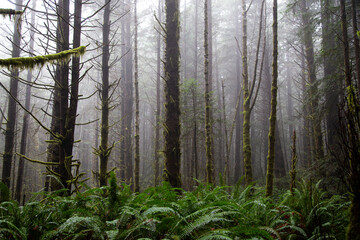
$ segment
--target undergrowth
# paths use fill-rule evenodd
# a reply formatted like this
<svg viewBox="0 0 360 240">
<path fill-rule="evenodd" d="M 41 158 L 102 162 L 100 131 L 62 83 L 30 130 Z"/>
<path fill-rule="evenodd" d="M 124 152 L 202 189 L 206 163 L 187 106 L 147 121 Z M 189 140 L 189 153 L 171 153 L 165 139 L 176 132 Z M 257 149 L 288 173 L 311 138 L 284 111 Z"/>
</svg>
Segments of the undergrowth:
<svg viewBox="0 0 360 240">
<path fill-rule="evenodd" d="M 348 216 L 349 201 L 341 196 L 330 196 L 319 188 L 319 184 L 312 185 L 303 181 L 291 196 L 290 191 L 271 199 L 266 197 L 262 188 L 250 186 L 244 189 L 240 184 L 234 187 L 221 186 L 213 187 L 202 183 L 192 192 L 181 191 L 183 195 L 179 195 L 179 189 L 173 189 L 166 183 L 158 187 L 149 188 L 141 193 L 133 193 L 128 185 L 124 184 L 119 187 L 116 183 L 116 178 L 111 176 L 109 187 L 89 188 L 85 191 L 69 197 L 60 197 L 58 192 L 45 193 L 41 192 L 34 195 L 34 199 L 42 199 L 41 201 L 31 200 L 22 207 L 13 201 L 3 201 L 0 205 L 0 239 L 41 239 L 45 240 L 68 239 L 86 240 L 91 239 L 182 239 L 186 240 L 197 239 L 263 239 L 267 240 L 276 239 L 344 239 Z"/>
</svg>

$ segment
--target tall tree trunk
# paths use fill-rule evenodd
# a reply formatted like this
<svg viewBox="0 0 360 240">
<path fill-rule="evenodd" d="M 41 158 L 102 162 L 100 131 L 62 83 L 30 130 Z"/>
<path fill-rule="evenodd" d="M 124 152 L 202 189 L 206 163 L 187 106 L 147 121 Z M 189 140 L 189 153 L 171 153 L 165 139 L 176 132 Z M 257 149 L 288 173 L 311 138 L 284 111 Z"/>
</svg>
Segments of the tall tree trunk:
<svg viewBox="0 0 360 240">
<path fill-rule="evenodd" d="M 350 219 L 346 235 L 347 240 L 360 240 L 360 192 L 359 188 L 360 180 L 360 162 L 359 133 L 358 131 L 360 122 L 359 119 L 359 104 L 351 78 L 351 72 L 349 52 L 349 42 L 347 33 L 346 2 L 345 0 L 340 0 L 341 12 L 342 40 L 344 47 L 344 61 L 345 75 L 346 97 L 345 99 L 347 106 L 345 114 L 347 119 L 346 126 L 346 134 L 347 140 L 346 146 L 349 146 L 349 149 L 346 149 L 346 154 L 348 165 L 348 180 L 351 196 Z"/>
<path fill-rule="evenodd" d="M 138 77 L 138 30 L 137 9 L 137 1 L 135 0 L 134 4 L 135 8 L 134 10 L 135 20 L 134 24 L 135 26 L 134 47 L 135 69 L 134 77 L 135 97 L 135 116 L 136 114 L 135 121 L 135 145 L 134 178 L 134 188 L 135 192 L 139 192 L 140 190 L 139 177 L 140 155 L 140 145 L 139 138 L 140 134 L 139 125 L 139 89 L 138 84 L 139 86 Z"/>
<path fill-rule="evenodd" d="M 236 184 L 240 177 L 243 173 L 241 172 L 242 168 L 242 162 L 241 149 L 242 129 L 241 125 L 242 119 L 242 113 L 241 115 L 242 109 L 238 108 L 236 115 L 235 136 L 235 165 L 234 176 L 235 176 L 233 184 Z M 239 93 L 241 89 L 241 65 L 240 61 L 241 57 L 240 55 L 240 51 L 236 51 L 236 84 L 237 88 L 236 92 Z M 240 36 L 240 26 L 237 26 L 238 20 L 238 15 L 240 10 L 236 10 L 238 11 L 235 11 L 236 19 L 236 36 Z M 237 6 L 236 9 L 240 9 Z M 241 103 L 239 103 L 240 105 L 241 107 Z"/>
<path fill-rule="evenodd" d="M 15 128 L 17 119 L 16 110 L 16 101 L 18 93 L 18 84 L 19 70 L 15 69 L 11 71 L 10 88 L 10 94 L 8 102 L 8 112 L 6 125 L 5 136 L 5 145 L 3 157 L 2 182 L 10 189 L 10 177 L 12 166 L 13 154 L 14 148 L 14 144 Z M 22 19 L 22 15 L 14 15 L 14 28 L 12 44 L 12 57 L 20 57 L 21 31 Z M 16 11 L 21 11 L 22 5 L 22 0 L 16 0 Z"/>
<path fill-rule="evenodd" d="M 222 81 L 222 107 L 224 123 L 225 144 L 226 150 L 225 148 L 226 154 L 225 159 L 224 174 L 224 178 L 227 185 L 230 185 L 230 176 L 229 159 L 229 155 L 230 155 L 229 151 L 230 151 L 229 147 L 228 132 L 227 126 L 226 109 L 225 93 L 224 88 L 224 81 Z"/>
<path fill-rule="evenodd" d="M 355 0 L 351 0 L 352 17 L 353 29 L 354 44 L 355 52 L 356 71 L 356 75 L 357 79 L 358 89 L 360 89 L 360 45 L 359 36 L 357 35 L 358 31 L 357 19 L 356 12 L 357 9 L 356 2 Z M 359 5 L 360 5 L 358 1 L 357 3 Z"/>
<path fill-rule="evenodd" d="M 70 192 L 71 184 L 67 181 L 70 179 L 71 171 L 71 159 L 66 158 L 65 147 L 67 140 L 65 137 L 66 133 L 66 118 L 68 106 L 68 97 L 69 91 L 68 87 L 69 73 L 69 67 L 67 62 L 67 64 L 56 65 L 55 80 L 52 118 L 51 125 L 51 131 L 60 136 L 59 138 L 50 137 L 51 142 L 48 151 L 48 157 L 47 161 L 58 163 L 58 165 L 53 168 L 53 172 L 60 180 L 61 184 L 52 178 L 50 184 L 52 190 L 58 190 L 62 188 L 67 188 L 69 194 Z M 59 0 L 57 8 L 58 15 L 57 36 L 57 53 L 69 49 L 69 22 L 70 18 L 69 13 L 69 0 Z M 45 188 L 49 188 L 49 180 L 46 180 Z"/>
<path fill-rule="evenodd" d="M 242 53 L 243 77 L 243 145 L 244 163 L 245 177 L 246 185 L 249 185 L 253 180 L 252 172 L 251 155 L 250 127 L 250 118 L 251 114 L 250 107 L 249 76 L 248 74 L 247 45 L 247 11 L 246 0 L 242 0 L 243 30 Z"/>
<path fill-rule="evenodd" d="M 125 128 L 124 138 L 125 146 L 125 151 L 126 173 L 126 179 L 129 183 L 134 181 L 133 176 L 133 159 L 132 132 L 133 110 L 133 101 L 134 103 L 133 94 L 133 56 L 131 40 L 131 0 L 126 0 L 126 6 L 128 6 L 127 13 L 125 17 L 126 24 L 125 31 L 126 32 L 125 39 L 126 48 L 127 54 L 125 55 L 126 65 L 126 72 L 124 85 L 125 89 L 125 115 L 122 116 L 124 120 Z"/>
<path fill-rule="evenodd" d="M 103 35 L 102 58 L 102 78 L 101 101 L 101 125 L 100 129 L 101 135 L 99 151 L 100 155 L 100 164 L 99 181 L 101 187 L 107 185 L 107 165 L 109 157 L 110 151 L 108 146 L 109 124 L 109 69 L 109 63 L 110 51 L 109 47 L 110 43 L 109 41 L 110 29 L 110 0 L 105 0 L 106 5 L 104 10 L 103 29 Z"/>
<path fill-rule="evenodd" d="M 66 157 L 72 159 L 73 153 L 75 126 L 77 114 L 78 100 L 79 96 L 78 91 L 79 93 L 80 71 L 80 58 L 75 55 L 72 59 L 71 81 L 71 85 L 70 104 L 67 112 L 66 133 L 66 137 L 67 139 L 65 147 Z M 81 43 L 81 22 L 82 4 L 82 0 L 75 0 L 74 5 L 74 20 L 73 43 L 73 48 L 79 47 Z"/>
<path fill-rule="evenodd" d="M 271 103 L 270 124 L 268 142 L 267 170 L 266 183 L 266 196 L 272 196 L 273 188 L 274 167 L 275 153 L 275 132 L 276 122 L 277 94 L 278 68 L 278 31 L 277 8 L 277 0 L 274 0 L 273 3 L 273 62 L 272 69 L 273 69 L 272 73 L 273 79 L 272 78 L 271 97 Z"/>
<path fill-rule="evenodd" d="M 311 100 L 310 99 L 311 117 L 313 119 L 311 122 L 311 127 L 313 139 L 313 143 L 314 155 L 317 161 L 324 158 L 323 145 L 321 123 L 321 117 L 318 111 L 319 100 L 316 73 L 314 53 L 312 24 L 310 21 L 310 14 L 305 0 L 300 0 L 300 8 L 302 12 L 302 22 L 304 27 L 303 32 L 304 36 L 305 54 L 308 76 L 309 92 Z"/>
<path fill-rule="evenodd" d="M 19 159 L 19 164 L 18 168 L 16 186 L 15 197 L 16 201 L 20 203 L 22 195 L 23 180 L 24 176 L 24 170 L 25 160 L 22 156 Z M 25 155 L 27 150 L 27 140 L 29 120 L 29 114 L 26 112 L 24 112 L 23 119 L 23 126 L 21 135 L 20 150 L 20 155 Z M 31 94 L 31 86 L 30 82 L 32 81 L 32 70 L 28 70 L 27 75 L 27 81 L 25 101 L 25 108 L 30 112 Z M 31 57 L 34 50 L 34 41 L 35 33 L 32 28 L 30 31 L 30 36 L 29 51 Z M 33 11 L 31 15 L 31 25 L 35 27 L 35 12 Z M 33 9 L 37 8 L 36 7 L 36 0 L 33 4 Z"/>
<path fill-rule="evenodd" d="M 192 168 L 194 172 L 194 176 L 197 180 L 199 176 L 198 173 L 198 161 L 199 163 L 198 156 L 197 137 L 198 133 L 197 126 L 197 90 L 196 92 L 198 84 L 197 86 L 193 88 L 192 96 L 193 104 L 193 156 L 193 166 Z M 199 8 L 198 4 L 199 0 L 195 0 L 195 31 L 194 36 L 195 34 L 194 43 L 194 78 L 197 84 L 198 82 L 198 8 Z M 193 175 L 192 178 L 193 180 Z"/>
<path fill-rule="evenodd" d="M 156 114 L 155 112 L 156 117 L 155 134 L 155 140 L 154 138 L 155 144 L 154 151 L 155 165 L 155 179 L 154 184 L 156 187 L 159 183 L 160 179 L 160 153 L 159 155 L 160 147 L 160 128 L 161 106 L 161 90 L 160 92 L 161 86 L 161 34 L 158 34 L 157 39 L 157 68 L 156 89 Z M 159 0 L 158 5 L 158 17 L 160 24 L 162 21 L 162 14 L 161 10 L 162 4 L 162 0 Z"/>
<path fill-rule="evenodd" d="M 332 32 L 330 27 L 333 23 L 331 16 L 332 0 L 322 0 L 322 16 L 321 14 L 322 21 L 322 43 L 325 54 L 323 59 L 324 69 L 324 79 L 326 80 L 328 87 L 325 94 L 326 100 L 325 104 L 327 112 L 326 116 L 327 132 L 327 142 L 329 149 L 332 149 L 336 143 L 337 135 L 338 112 L 337 107 L 338 107 L 339 99 L 340 91 L 339 93 L 340 86 L 337 79 L 335 77 L 337 67 L 336 62 L 337 55 L 335 39 Z"/>
<path fill-rule="evenodd" d="M 179 70 L 179 59 L 180 55 L 179 44 L 179 0 L 166 0 L 166 31 L 165 42 L 166 46 L 165 57 L 165 97 L 166 101 L 165 106 L 165 121 L 164 126 L 165 148 L 165 164 L 164 175 L 165 181 L 167 181 L 174 187 L 181 187 L 180 164 L 181 155 L 180 146 L 180 112 Z"/>
<path fill-rule="evenodd" d="M 211 65 L 212 61 L 212 56 L 211 52 L 212 50 L 210 44 L 212 36 L 210 34 L 210 25 L 211 21 L 209 20 L 211 16 L 209 17 L 211 9 L 211 0 L 205 0 L 204 9 L 204 16 L 205 22 L 204 37 L 205 59 L 205 68 L 204 72 L 205 78 L 205 123 L 206 145 L 206 181 L 210 184 L 214 184 L 214 172 L 213 149 L 212 112 L 211 94 L 212 90 L 212 69 Z"/>
</svg>

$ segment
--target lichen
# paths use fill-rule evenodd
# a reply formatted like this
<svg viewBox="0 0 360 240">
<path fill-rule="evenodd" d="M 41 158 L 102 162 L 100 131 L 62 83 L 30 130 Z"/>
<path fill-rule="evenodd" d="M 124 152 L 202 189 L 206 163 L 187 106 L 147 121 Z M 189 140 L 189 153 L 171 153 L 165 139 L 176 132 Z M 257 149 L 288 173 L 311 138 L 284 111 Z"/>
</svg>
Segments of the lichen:
<svg viewBox="0 0 360 240">
<path fill-rule="evenodd" d="M 0 66 L 2 67 L 13 68 L 28 69 L 32 69 L 38 66 L 42 67 L 44 65 L 48 63 L 53 63 L 55 62 L 61 64 L 66 62 L 73 56 L 77 57 L 81 56 L 85 53 L 86 47 L 84 46 L 80 46 L 80 47 L 73 49 L 63 51 L 58 53 L 31 57 L 20 57 L 4 59 L 0 59 Z"/>
</svg>

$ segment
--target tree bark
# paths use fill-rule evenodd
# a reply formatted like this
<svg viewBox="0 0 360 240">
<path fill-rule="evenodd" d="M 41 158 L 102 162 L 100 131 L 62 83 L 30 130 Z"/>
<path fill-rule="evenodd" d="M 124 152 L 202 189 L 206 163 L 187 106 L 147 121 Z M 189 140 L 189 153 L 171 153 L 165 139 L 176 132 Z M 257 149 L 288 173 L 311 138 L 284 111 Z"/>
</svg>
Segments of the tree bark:
<svg viewBox="0 0 360 240">
<path fill-rule="evenodd" d="M 250 115 L 251 117 L 250 105 L 249 78 L 248 74 L 247 45 L 247 13 L 246 0 L 242 0 L 243 30 L 242 53 L 243 78 L 243 149 L 244 159 L 245 181 L 247 186 L 253 181 L 252 170 L 251 146 L 250 135 Z"/>
<path fill-rule="evenodd" d="M 197 124 L 197 107 L 196 109 L 197 103 L 197 90 L 196 92 L 197 87 L 193 88 L 192 96 L 193 104 L 193 157 L 193 163 L 194 175 L 197 180 L 199 176 L 198 173 L 198 161 L 199 163 L 198 156 L 197 138 L 198 133 Z M 198 7 L 199 9 L 198 2 L 200 0 L 195 0 L 195 31 L 194 36 L 195 34 L 194 45 L 194 78 L 198 83 Z M 192 178 L 193 180 L 193 175 Z"/>
<path fill-rule="evenodd" d="M 17 119 L 16 108 L 16 101 L 18 93 L 18 84 L 19 70 L 15 69 L 11 71 L 10 88 L 10 95 L 8 101 L 8 110 L 6 126 L 5 135 L 5 145 L 3 157 L 2 182 L 10 189 L 10 177 L 12 165 L 13 158 L 14 144 L 15 128 Z M 19 57 L 20 53 L 21 35 L 22 15 L 14 15 L 14 28 L 12 44 L 12 57 Z M 16 0 L 16 11 L 21 11 L 22 0 Z"/>
<path fill-rule="evenodd" d="M 155 165 L 155 174 L 154 185 L 156 186 L 159 184 L 160 180 L 160 153 L 159 155 L 160 147 L 160 128 L 161 106 L 161 90 L 160 92 L 161 86 L 161 34 L 158 34 L 157 39 L 157 68 L 156 89 L 156 114 L 155 112 L 156 117 L 155 134 L 155 140 L 154 138 L 155 144 L 154 151 Z M 158 5 L 158 17 L 160 24 L 162 21 L 162 14 L 161 12 L 162 0 L 159 0 Z"/>
<path fill-rule="evenodd" d="M 137 9 L 137 1 L 135 0 L 134 4 L 135 8 L 134 10 L 135 20 L 134 24 L 135 26 L 134 46 L 135 70 L 134 76 L 135 98 L 135 145 L 134 178 L 134 191 L 139 193 L 140 189 L 139 178 L 140 178 L 139 174 L 140 158 L 140 141 L 139 137 L 140 132 L 139 125 L 139 89 L 138 84 L 139 86 L 138 77 L 138 30 Z"/>
<path fill-rule="evenodd" d="M 204 9 L 204 18 L 205 22 L 204 37 L 205 59 L 205 64 L 204 62 L 205 67 L 204 71 L 205 79 L 205 119 L 206 149 L 206 181 L 210 184 L 214 184 L 214 171 L 213 150 L 213 146 L 212 115 L 211 111 L 212 107 L 211 99 L 212 93 L 212 66 L 211 68 L 212 62 L 212 52 L 211 54 L 212 49 L 210 44 L 212 36 L 210 34 L 210 25 L 211 21 L 209 19 L 212 17 L 209 17 L 211 9 L 211 0 L 205 0 Z"/>
<path fill-rule="evenodd" d="M 354 43 L 355 53 L 356 72 L 357 82 L 358 85 L 358 89 L 360 89 L 360 45 L 359 36 L 357 35 L 358 31 L 357 18 L 356 11 L 357 9 L 356 2 L 355 0 L 351 0 L 352 18 Z M 358 3 L 359 5 L 359 2 Z"/>
<path fill-rule="evenodd" d="M 310 21 L 310 14 L 305 0 L 300 0 L 300 8 L 302 12 L 303 35 L 304 39 L 305 52 L 306 66 L 307 64 L 308 79 L 310 100 L 310 104 L 311 116 L 312 120 L 311 122 L 311 126 L 313 141 L 313 145 L 314 155 L 317 161 L 324 158 L 323 142 L 322 138 L 321 119 L 320 113 L 318 111 L 319 100 L 317 82 L 316 76 L 315 59 L 314 55 L 312 23 Z"/>
<path fill-rule="evenodd" d="M 107 167 L 110 151 L 111 151 L 108 146 L 109 124 L 109 69 L 109 63 L 110 51 L 109 47 L 110 43 L 109 39 L 110 31 L 110 0 L 105 0 L 106 5 L 104 10 L 103 29 L 102 63 L 102 78 L 101 101 L 101 124 L 100 131 L 101 135 L 99 151 L 100 155 L 100 165 L 99 180 L 100 186 L 107 186 Z"/>
<path fill-rule="evenodd" d="M 236 113 L 235 134 L 235 156 L 234 179 L 233 184 L 236 184 L 243 173 L 242 168 L 243 168 L 241 152 L 242 147 L 241 143 L 242 137 L 242 129 L 241 125 L 242 121 L 242 113 L 241 115 L 242 110 L 241 107 L 237 109 Z M 240 94 L 241 88 L 241 65 L 240 61 L 241 57 L 239 51 L 236 51 L 236 84 L 237 88 L 236 92 Z M 236 26 L 236 36 L 240 36 L 240 26 Z M 238 17 L 236 17 L 236 24 L 238 23 Z M 238 10 L 237 12 L 236 10 L 236 16 L 239 14 Z M 239 102 L 240 106 L 243 104 Z M 239 10 L 239 7 L 235 8 Z"/>
<path fill-rule="evenodd" d="M 165 100 L 166 98 L 165 107 L 164 138 L 165 138 L 165 164 L 164 175 L 165 181 L 168 181 L 172 187 L 181 187 L 180 164 L 181 155 L 180 146 L 180 110 L 179 97 L 180 93 L 179 88 L 179 59 L 180 55 L 179 44 L 179 12 L 179 0 L 166 0 L 166 29 L 165 42 L 166 46 L 165 57 Z"/>
<path fill-rule="evenodd" d="M 349 43 L 347 30 L 346 4 L 346 0 L 340 0 L 342 33 L 342 40 L 344 48 L 344 60 L 345 76 L 346 96 L 345 94 L 346 108 L 345 112 L 346 120 L 346 137 L 347 143 L 346 153 L 345 157 L 348 164 L 348 178 L 347 178 L 351 195 L 350 219 L 346 234 L 346 240 L 360 240 L 360 192 L 359 188 L 360 180 L 360 165 L 359 131 L 358 131 L 360 122 L 359 119 L 359 104 L 351 78 L 351 73 L 349 51 Z"/>
<path fill-rule="evenodd" d="M 270 123 L 268 139 L 268 148 L 267 165 L 266 188 L 266 196 L 268 197 L 272 196 L 273 190 L 274 167 L 275 155 L 275 142 L 276 138 L 275 134 L 276 122 L 277 98 L 277 91 L 278 85 L 277 87 L 278 77 L 278 30 L 277 7 L 277 0 L 273 0 L 273 55 L 272 74 L 273 80 L 272 78 L 271 97 L 271 104 Z"/>
</svg>

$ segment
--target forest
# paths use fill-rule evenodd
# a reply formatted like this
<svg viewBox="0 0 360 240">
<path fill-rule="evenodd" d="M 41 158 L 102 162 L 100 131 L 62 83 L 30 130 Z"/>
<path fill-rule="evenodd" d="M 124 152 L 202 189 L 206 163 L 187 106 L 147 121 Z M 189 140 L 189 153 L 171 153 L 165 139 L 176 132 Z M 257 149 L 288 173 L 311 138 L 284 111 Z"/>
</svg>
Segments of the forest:
<svg viewBox="0 0 360 240">
<path fill-rule="evenodd" d="M 14 0 L 1 0 L 0 11 L 0 159 L 0 239 L 23 240 L 110 240 L 155 239 L 192 240 L 229 239 L 270 240 L 333 239 L 360 240 L 360 0 Z"/>
</svg>

